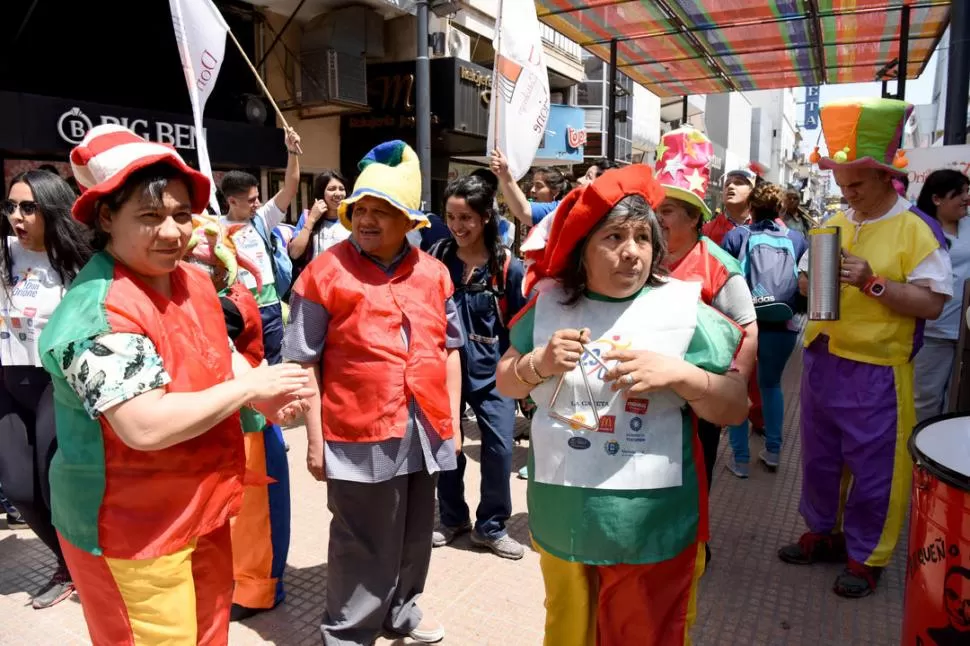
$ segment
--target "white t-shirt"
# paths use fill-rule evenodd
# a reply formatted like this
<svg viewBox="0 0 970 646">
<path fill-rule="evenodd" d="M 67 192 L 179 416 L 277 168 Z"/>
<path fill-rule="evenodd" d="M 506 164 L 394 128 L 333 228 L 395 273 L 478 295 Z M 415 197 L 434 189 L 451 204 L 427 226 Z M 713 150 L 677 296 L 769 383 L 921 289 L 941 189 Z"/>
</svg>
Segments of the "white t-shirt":
<svg viewBox="0 0 970 646">
<path fill-rule="evenodd" d="M 253 260 L 260 270 L 264 290 L 275 282 L 271 257 L 267 251 L 265 242 L 253 224 L 249 223 L 234 234 L 233 240 L 237 248 L 238 252 Z M 254 218 L 262 218 L 267 235 L 271 235 L 272 230 L 279 225 L 285 217 L 285 213 L 278 208 L 275 202 L 272 198 L 257 209 Z M 255 290 L 257 286 L 255 277 L 247 271 L 240 267 L 239 276 L 249 290 Z M 239 224 L 230 220 L 224 216 L 221 221 L 226 225 Z"/>
<path fill-rule="evenodd" d="M 7 366 L 41 366 L 37 345 L 41 333 L 49 318 L 62 299 L 65 289 L 60 278 L 51 265 L 46 252 L 35 252 L 23 248 L 17 238 L 9 237 L 8 242 L 12 263 L 14 282 L 13 286 L 0 285 L 0 364 Z"/>
<path fill-rule="evenodd" d="M 323 224 L 313 239 L 313 258 L 335 245 L 347 239 L 351 236 L 351 231 L 346 228 L 339 220 L 324 220 Z"/>
<path fill-rule="evenodd" d="M 907 282 L 924 286 L 930 288 L 932 292 L 944 295 L 949 298 L 953 296 L 952 275 L 952 268 L 949 253 L 944 249 L 938 248 L 917 265 L 907 278 Z M 884 215 L 876 219 L 864 221 L 860 223 L 854 218 L 854 210 L 848 209 L 845 213 L 846 217 L 851 223 L 863 226 L 898 216 L 910 209 L 912 203 L 899 196 L 895 205 Z M 798 271 L 808 274 L 809 269 L 809 251 L 806 250 L 799 262 Z"/>
</svg>

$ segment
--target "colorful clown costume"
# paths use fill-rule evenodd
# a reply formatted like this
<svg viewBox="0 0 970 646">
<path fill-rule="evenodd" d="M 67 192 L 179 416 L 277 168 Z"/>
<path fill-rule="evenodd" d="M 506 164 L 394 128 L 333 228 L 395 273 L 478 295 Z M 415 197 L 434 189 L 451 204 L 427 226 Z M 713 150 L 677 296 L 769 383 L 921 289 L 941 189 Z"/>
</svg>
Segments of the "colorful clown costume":
<svg viewBox="0 0 970 646">
<path fill-rule="evenodd" d="M 696 585 L 704 568 L 704 543 L 708 537 L 708 508 L 701 445 L 696 430 L 697 420 L 672 391 L 659 392 L 648 398 L 628 399 L 602 380 L 604 370 L 591 354 L 600 355 L 612 349 L 645 349 L 678 356 L 704 369 L 723 374 L 729 369 L 742 334 L 739 328 L 711 308 L 698 302 L 700 284 L 672 280 L 660 288 L 644 288 L 639 294 L 620 302 L 590 293 L 575 306 L 564 307 L 561 288 L 546 286 L 513 326 L 511 341 L 522 355 L 545 343 L 556 329 L 588 327 L 594 340 L 580 365 L 590 385 L 589 392 L 578 370 L 568 373 L 556 402 L 552 402 L 557 380 L 547 381 L 532 392 L 538 408 L 533 420 L 528 495 L 531 533 L 540 552 L 547 593 L 546 645 L 565 646 L 596 643 L 605 646 L 639 643 L 663 645 L 689 644 L 688 631 L 696 611 Z M 594 430 L 567 423 L 562 417 L 593 426 Z M 596 409 L 597 426 L 588 393 Z"/>
<path fill-rule="evenodd" d="M 842 282 L 838 321 L 810 321 L 805 332 L 804 371 L 801 384 L 802 488 L 800 511 L 810 531 L 795 544 L 780 548 L 778 557 L 791 564 L 808 564 L 821 560 L 848 562 L 847 570 L 836 580 L 835 593 L 852 598 L 865 596 L 873 590 L 898 541 L 907 508 L 912 465 L 906 446 L 914 425 L 913 360 L 922 343 L 924 320 L 902 312 L 915 301 L 911 294 L 952 296 L 952 271 L 940 225 L 896 195 L 890 175 L 904 173 L 898 151 L 902 130 L 913 107 L 902 101 L 883 99 L 845 99 L 823 106 L 819 115 L 830 156 L 820 160 L 816 149 L 812 156 L 821 168 L 834 170 L 836 180 L 852 186 L 849 201 L 874 206 L 864 214 L 851 209 L 832 218 L 825 225 L 839 229 L 843 253 L 842 280 L 851 280 L 848 265 L 868 264 L 865 284 Z M 799 271 L 808 274 L 811 269 L 809 251 L 799 261 Z M 891 285 L 896 294 L 894 301 L 885 298 Z"/>
<path fill-rule="evenodd" d="M 915 422 L 912 360 L 921 345 L 923 321 L 898 314 L 853 286 L 842 287 L 839 321 L 809 321 L 804 340 L 806 348 L 801 393 L 801 421 L 803 476 L 801 512 L 811 532 L 822 534 L 844 531 L 849 559 L 875 568 L 887 565 L 899 536 L 907 507 L 912 464 L 905 447 Z M 825 225 L 840 228 L 843 250 L 867 260 L 875 274 L 900 283 L 925 283 L 941 294 L 950 291 L 945 264 L 938 257 L 943 243 L 921 213 L 910 210 L 910 203 L 902 199 L 883 217 L 861 223 L 854 220 L 851 212 L 836 214 Z M 800 268 L 808 270 L 807 253 Z"/>
<path fill-rule="evenodd" d="M 232 563 L 228 519 L 239 510 L 245 459 L 238 415 L 232 415 L 198 437 L 163 449 L 143 452 L 127 447 L 113 430 L 102 412 L 143 393 L 163 387 L 169 392 L 197 392 L 233 378 L 230 344 L 217 342 L 227 335 L 220 304 L 207 275 L 183 264 L 171 272 L 171 299 L 152 291 L 105 251 L 86 264 L 45 329 L 40 341 L 43 364 L 54 380 L 57 428 L 63 429 L 50 474 L 53 519 L 80 597 L 91 637 L 94 644 L 226 643 L 232 590 Z"/>
<path fill-rule="evenodd" d="M 290 503 L 288 462 L 281 429 L 247 407 L 241 411 L 241 417 L 246 459 L 246 480 L 240 512 L 231 522 L 232 544 L 239 547 L 233 550 L 234 590 L 232 620 L 246 618 L 257 611 L 276 607 L 285 597 L 282 578 L 288 552 L 290 533 Z M 257 301 L 241 279 L 237 281 L 241 270 L 248 272 L 261 285 L 256 260 L 239 250 L 234 243 L 234 235 L 243 225 L 226 226 L 211 218 L 197 216 L 194 220 L 195 228 L 186 259 L 208 270 L 219 293 L 228 332 L 237 350 L 255 368 L 265 358 L 260 311 Z"/>
</svg>

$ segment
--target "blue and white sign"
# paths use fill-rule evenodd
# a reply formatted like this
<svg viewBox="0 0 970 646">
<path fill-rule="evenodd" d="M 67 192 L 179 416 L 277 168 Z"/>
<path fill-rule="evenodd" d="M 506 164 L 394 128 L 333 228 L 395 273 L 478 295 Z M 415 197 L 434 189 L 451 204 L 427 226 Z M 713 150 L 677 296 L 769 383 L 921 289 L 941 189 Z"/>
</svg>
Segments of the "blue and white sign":
<svg viewBox="0 0 970 646">
<path fill-rule="evenodd" d="M 810 86 L 806 88 L 806 94 L 804 120 L 804 128 L 810 130 L 817 129 L 819 125 L 820 86 Z"/>
<path fill-rule="evenodd" d="M 586 142 L 585 113 L 583 109 L 579 107 L 555 104 L 550 106 L 550 113 L 543 139 L 537 152 L 534 165 L 549 164 L 570 164 L 583 162 L 584 146 Z"/>
</svg>

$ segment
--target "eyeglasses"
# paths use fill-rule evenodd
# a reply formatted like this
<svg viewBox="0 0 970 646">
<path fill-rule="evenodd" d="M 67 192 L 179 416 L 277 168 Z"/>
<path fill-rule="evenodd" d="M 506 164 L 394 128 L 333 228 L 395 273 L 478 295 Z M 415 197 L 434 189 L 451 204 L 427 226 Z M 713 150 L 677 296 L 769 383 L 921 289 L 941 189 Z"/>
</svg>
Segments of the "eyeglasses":
<svg viewBox="0 0 970 646">
<path fill-rule="evenodd" d="M 20 201 L 19 203 L 9 199 L 0 202 L 0 215 L 7 217 L 11 216 L 19 208 L 21 212 L 24 216 L 30 216 L 36 213 L 38 209 L 38 205 L 35 201 L 27 200 Z"/>
</svg>

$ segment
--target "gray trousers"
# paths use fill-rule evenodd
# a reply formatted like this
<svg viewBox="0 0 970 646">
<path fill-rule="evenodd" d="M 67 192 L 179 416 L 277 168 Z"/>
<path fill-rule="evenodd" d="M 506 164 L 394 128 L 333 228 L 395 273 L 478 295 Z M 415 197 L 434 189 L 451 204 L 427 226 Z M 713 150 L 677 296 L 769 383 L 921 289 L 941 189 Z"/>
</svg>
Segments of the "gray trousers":
<svg viewBox="0 0 970 646">
<path fill-rule="evenodd" d="M 334 516 L 330 528 L 325 609 L 321 630 L 325 646 L 371 646 L 384 631 L 404 636 L 419 625 L 423 615 L 416 604 L 424 588 L 430 561 L 434 523 L 436 476 L 422 471 L 378 483 L 359 483 L 343 480 L 328 480 L 328 507 Z"/>
<path fill-rule="evenodd" d="M 950 381 L 958 342 L 934 337 L 924 337 L 924 344 L 914 359 L 914 394 L 917 423 L 947 411 L 948 407 Z"/>
</svg>

